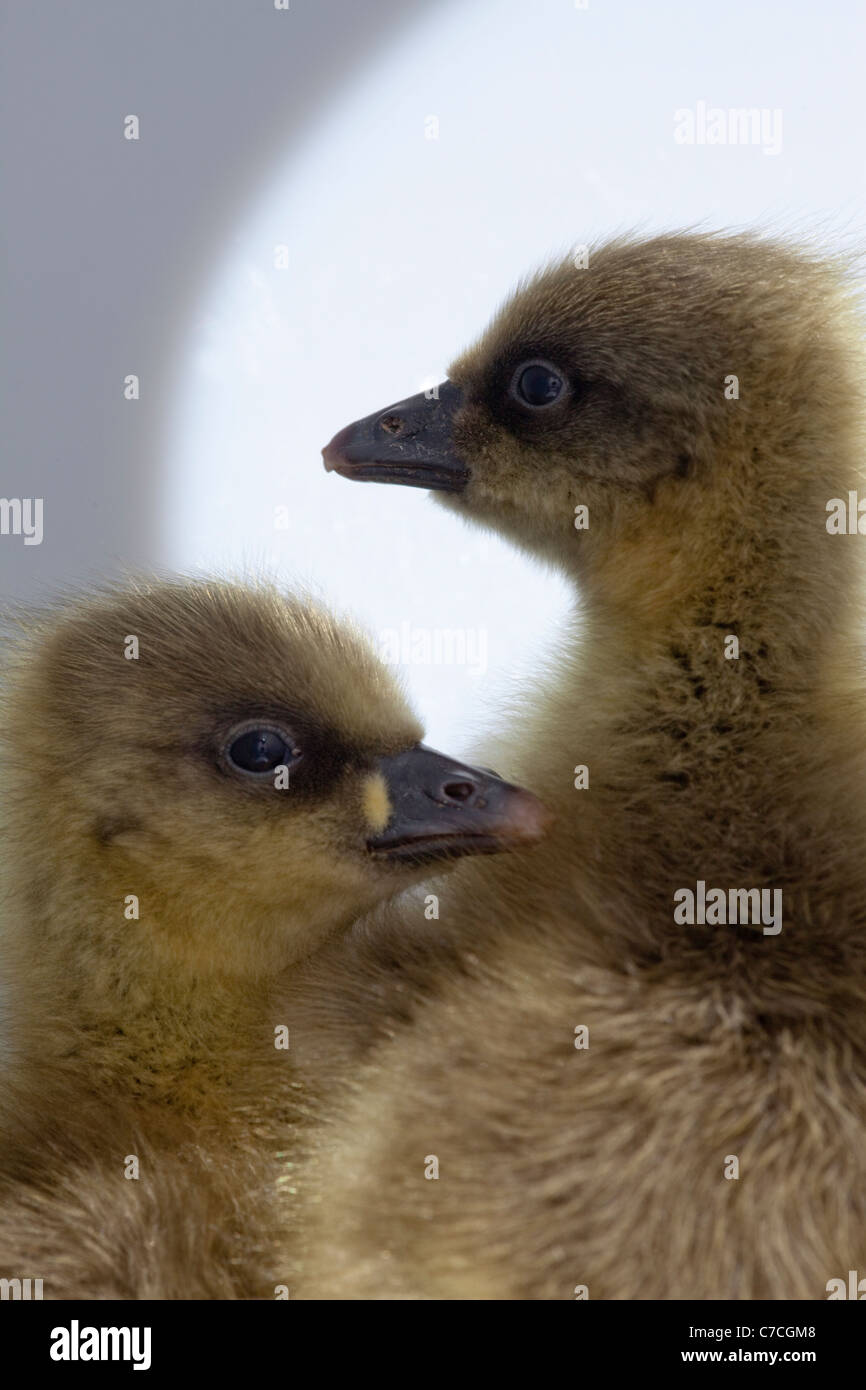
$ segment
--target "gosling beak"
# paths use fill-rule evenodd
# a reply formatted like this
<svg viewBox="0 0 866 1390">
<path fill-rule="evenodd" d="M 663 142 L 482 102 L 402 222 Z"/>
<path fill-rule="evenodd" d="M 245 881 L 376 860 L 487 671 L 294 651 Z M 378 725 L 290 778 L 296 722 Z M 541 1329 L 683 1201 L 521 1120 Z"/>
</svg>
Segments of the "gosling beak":
<svg viewBox="0 0 866 1390">
<path fill-rule="evenodd" d="M 534 795 L 501 779 L 494 773 L 473 768 L 419 744 L 404 753 L 381 759 L 378 767 L 385 779 L 391 803 L 391 816 L 383 831 L 367 842 L 371 855 L 392 861 L 419 863 L 508 850 L 535 843 L 543 837 L 552 821 L 552 815 Z"/>
<path fill-rule="evenodd" d="M 322 452 L 326 471 L 333 471 L 353 480 L 401 484 L 435 490 L 460 492 L 470 476 L 468 470 L 454 452 L 453 423 L 463 397 L 460 389 L 447 380 L 439 385 L 353 423 L 337 433 Z"/>
</svg>

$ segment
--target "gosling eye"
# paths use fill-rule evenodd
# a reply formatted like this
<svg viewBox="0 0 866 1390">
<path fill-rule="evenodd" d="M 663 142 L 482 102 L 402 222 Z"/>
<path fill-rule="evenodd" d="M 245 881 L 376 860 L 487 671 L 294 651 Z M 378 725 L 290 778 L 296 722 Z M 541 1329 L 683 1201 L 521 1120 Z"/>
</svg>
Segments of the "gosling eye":
<svg viewBox="0 0 866 1390">
<path fill-rule="evenodd" d="M 291 766 L 297 762 L 303 754 L 288 732 L 274 726 L 248 726 L 229 735 L 225 754 L 227 762 L 232 768 L 248 774 L 257 775 L 268 774 L 280 765 Z"/>
<path fill-rule="evenodd" d="M 532 360 L 517 367 L 512 379 L 510 391 L 511 395 L 523 405 L 535 409 L 542 409 L 550 406 L 560 399 L 566 390 L 566 378 L 555 366 L 543 360 Z"/>
</svg>

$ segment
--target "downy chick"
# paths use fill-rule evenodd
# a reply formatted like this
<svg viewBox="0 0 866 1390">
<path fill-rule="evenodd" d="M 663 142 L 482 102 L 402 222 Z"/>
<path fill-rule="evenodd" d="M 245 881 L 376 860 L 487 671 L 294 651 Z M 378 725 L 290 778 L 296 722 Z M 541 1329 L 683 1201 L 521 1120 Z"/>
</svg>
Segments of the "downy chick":
<svg viewBox="0 0 866 1390">
<path fill-rule="evenodd" d="M 325 452 L 326 464 L 349 477 L 432 488 L 454 509 L 562 568 L 581 602 L 553 678 L 527 695 L 525 714 L 503 742 L 508 772 L 529 780 L 558 815 L 550 841 L 525 865 L 465 866 L 443 900 L 442 917 L 478 957 L 468 974 L 425 985 L 413 1024 L 374 1057 L 311 1185 L 329 1199 L 310 1238 L 309 1289 L 351 1296 L 569 1297 L 586 1285 L 591 1297 L 820 1298 L 829 1280 L 863 1264 L 866 1241 L 866 901 L 862 537 L 835 533 L 835 516 L 863 491 L 861 330 L 844 267 L 760 238 L 682 235 L 611 243 L 591 255 L 588 270 L 564 262 L 522 286 L 437 392 L 398 403 L 340 432 Z M 424 1155 L 439 1155 L 440 1181 L 422 1181 Z M 716 889 L 714 912 L 699 906 Z"/>
<path fill-rule="evenodd" d="M 371 906 L 422 877 L 432 863 L 536 840 L 548 818 L 535 797 L 419 745 L 421 730 L 398 688 L 361 636 L 316 606 L 263 587 L 179 581 L 142 584 L 30 616 L 5 672 L 3 733 L 2 961 L 6 1012 L 0 1110 L 3 1114 L 0 1266 L 14 1276 L 30 1251 L 38 1254 L 47 1295 L 154 1296 L 160 1268 L 151 1242 L 165 1239 L 164 1287 L 170 1291 L 182 1280 L 167 1252 L 206 1246 L 214 1211 L 235 1183 L 235 1207 L 260 1158 L 271 1170 L 311 1103 L 294 1073 L 285 985 L 297 965 Z M 141 1239 L 150 1241 L 137 1287 L 117 1235 L 134 1224 L 136 1183 L 123 1178 L 132 1156 L 162 1188 L 141 1197 Z M 113 1227 L 93 1232 L 92 1212 L 100 1182 L 116 1189 Z M 196 1164 L 182 1233 L 169 1216 L 183 1205 L 180 1149 Z M 225 1269 L 205 1275 L 221 1290 Z"/>
</svg>

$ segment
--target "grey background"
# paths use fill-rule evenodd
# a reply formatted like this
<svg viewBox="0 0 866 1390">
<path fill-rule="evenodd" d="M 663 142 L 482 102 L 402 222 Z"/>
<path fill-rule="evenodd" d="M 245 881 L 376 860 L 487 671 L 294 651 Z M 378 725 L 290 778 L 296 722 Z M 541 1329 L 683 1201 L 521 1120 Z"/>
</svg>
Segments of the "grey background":
<svg viewBox="0 0 866 1390">
<path fill-rule="evenodd" d="M 45 538 L 41 546 L 25 546 L 19 536 L 0 542 L 0 595 L 35 598 L 56 586 L 161 561 L 157 486 L 163 417 L 177 363 L 178 335 L 241 203 L 277 155 L 292 147 L 355 68 L 398 27 L 436 6 L 437 0 L 291 0 L 290 14 L 276 13 L 269 0 L 9 0 L 2 10 L 0 89 L 0 153 L 3 185 L 2 416 L 3 451 L 0 496 L 45 498 Z M 148 138 L 134 143 L 123 139 L 123 117 L 138 114 Z M 123 377 L 132 371 L 141 377 L 142 399 L 132 406 L 123 397 Z"/>
</svg>

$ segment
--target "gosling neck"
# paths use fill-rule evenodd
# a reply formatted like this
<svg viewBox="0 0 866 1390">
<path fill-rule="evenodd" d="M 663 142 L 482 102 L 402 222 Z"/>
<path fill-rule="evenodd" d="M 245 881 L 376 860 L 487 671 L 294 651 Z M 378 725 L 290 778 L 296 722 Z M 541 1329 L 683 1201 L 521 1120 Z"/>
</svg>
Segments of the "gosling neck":
<svg viewBox="0 0 866 1390">
<path fill-rule="evenodd" d="M 238 1074 L 274 1046 L 274 1028 L 283 1022 L 269 1006 L 276 982 L 293 960 L 290 906 L 279 913 L 243 912 L 215 888 L 206 904 L 178 903 L 159 889 L 159 875 L 106 873 L 97 856 L 82 851 L 64 871 L 59 865 L 39 883 L 20 876 L 9 894 L 19 926 L 7 955 L 10 997 L 18 1010 L 17 1051 L 37 1064 L 49 1057 L 62 1068 L 84 1071 L 93 1090 L 119 1085 L 128 1094 L 159 1100 L 168 1098 L 189 1110 L 207 1101 L 215 1079 Z M 138 893 L 125 892 L 133 882 Z"/>
<path fill-rule="evenodd" d="M 759 519 L 723 513 L 682 516 L 659 510 L 643 533 L 606 556 L 589 553 L 572 574 L 580 601 L 576 643 L 561 690 L 559 727 L 571 729 L 574 762 L 588 766 L 590 794 L 577 815 L 571 798 L 561 821 L 605 894 L 618 884 L 623 934 L 657 943 L 681 932 L 673 920 L 673 892 L 705 882 L 708 888 L 780 890 L 784 895 L 784 953 L 795 933 L 854 940 L 861 929 L 860 919 L 839 904 L 862 902 L 866 885 L 850 881 L 857 870 L 838 850 L 840 805 L 852 840 L 866 831 L 857 784 L 866 776 L 862 684 L 857 672 L 863 620 L 859 596 L 862 537 L 829 535 L 823 498 L 813 493 L 807 507 Z M 544 777 L 561 788 L 565 751 L 560 746 Z"/>
</svg>

